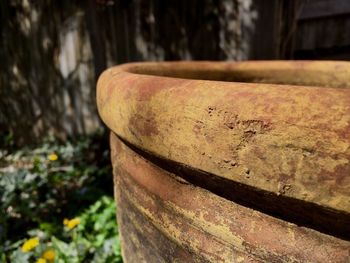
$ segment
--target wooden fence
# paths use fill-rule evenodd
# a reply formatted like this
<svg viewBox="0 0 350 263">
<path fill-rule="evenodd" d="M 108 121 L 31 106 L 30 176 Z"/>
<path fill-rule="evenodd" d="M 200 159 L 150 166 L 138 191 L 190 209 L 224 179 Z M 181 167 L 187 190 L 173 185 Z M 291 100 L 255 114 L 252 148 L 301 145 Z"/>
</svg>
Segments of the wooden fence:
<svg viewBox="0 0 350 263">
<path fill-rule="evenodd" d="M 173 0 L 166 1 L 156 0 L 120 0 L 56 1 L 12 0 L 0 2 L 0 35 L 0 133 L 13 132 L 17 144 L 34 142 L 51 133 L 62 138 L 89 133 L 101 125 L 97 115 L 95 103 L 95 86 L 98 75 L 106 68 L 113 65 L 131 61 L 156 60 L 231 60 L 292 58 L 300 35 L 296 35 L 298 25 L 303 23 L 297 19 L 304 1 L 284 0 Z"/>
</svg>

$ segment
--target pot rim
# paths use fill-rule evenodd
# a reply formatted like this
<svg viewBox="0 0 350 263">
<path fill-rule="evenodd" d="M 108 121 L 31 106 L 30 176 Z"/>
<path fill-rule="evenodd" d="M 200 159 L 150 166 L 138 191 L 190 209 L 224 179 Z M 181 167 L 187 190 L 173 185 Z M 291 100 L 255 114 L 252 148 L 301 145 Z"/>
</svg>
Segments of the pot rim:
<svg viewBox="0 0 350 263">
<path fill-rule="evenodd" d="M 245 185 L 272 195 L 295 199 L 308 204 L 314 204 L 322 210 L 333 211 L 335 216 L 342 214 L 343 218 L 349 219 L 350 209 L 350 115 L 350 63 L 335 61 L 249 61 L 247 62 L 142 62 L 125 64 L 108 69 L 100 76 L 97 86 L 97 104 L 100 116 L 106 125 L 121 138 L 140 149 L 153 155 L 235 182 L 244 187 Z M 205 73 L 206 78 L 230 80 L 234 72 L 236 80 L 243 76 L 243 80 L 260 80 L 260 83 L 233 82 L 195 79 Z"/>
<path fill-rule="evenodd" d="M 248 84 L 289 85 L 337 88 L 349 88 L 350 76 L 347 74 L 350 69 L 350 62 L 342 61 L 323 61 L 301 60 L 275 60 L 273 61 L 263 60 L 257 61 L 176 61 L 154 62 L 135 62 L 127 63 L 112 67 L 105 71 L 112 75 L 120 74 L 121 72 L 126 73 L 156 77 L 160 77 L 206 81 L 229 82 L 243 82 Z M 315 74 L 322 74 L 322 78 L 316 78 L 310 77 L 310 73 Z M 300 75 L 299 79 L 291 78 L 296 75 Z M 246 74 L 242 80 L 242 74 Z"/>
</svg>

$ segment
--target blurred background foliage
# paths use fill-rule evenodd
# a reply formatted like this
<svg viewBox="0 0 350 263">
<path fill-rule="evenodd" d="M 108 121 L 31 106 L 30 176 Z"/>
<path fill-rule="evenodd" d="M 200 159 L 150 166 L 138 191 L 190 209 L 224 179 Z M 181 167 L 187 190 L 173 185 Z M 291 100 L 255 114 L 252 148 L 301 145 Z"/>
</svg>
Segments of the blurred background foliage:
<svg viewBox="0 0 350 263">
<path fill-rule="evenodd" d="M 11 136 L 5 138 L 2 144 L 8 146 L 1 149 L 0 154 L 0 210 L 3 211 L 0 222 L 0 262 L 33 262 L 48 249 L 54 249 L 56 256 L 56 262 L 121 262 L 120 248 L 115 213 L 115 203 L 113 199 L 112 174 L 107 147 L 108 141 L 102 129 L 88 136 L 81 136 L 74 140 L 68 140 L 63 143 L 51 137 L 45 138 L 42 143 L 34 146 L 27 146 L 20 149 L 11 149 L 12 141 Z M 28 238 L 39 238 L 41 244 L 29 251 L 22 251 L 23 245 Z M 70 221 L 74 225 L 63 222 L 73 218 L 78 221 Z"/>
</svg>

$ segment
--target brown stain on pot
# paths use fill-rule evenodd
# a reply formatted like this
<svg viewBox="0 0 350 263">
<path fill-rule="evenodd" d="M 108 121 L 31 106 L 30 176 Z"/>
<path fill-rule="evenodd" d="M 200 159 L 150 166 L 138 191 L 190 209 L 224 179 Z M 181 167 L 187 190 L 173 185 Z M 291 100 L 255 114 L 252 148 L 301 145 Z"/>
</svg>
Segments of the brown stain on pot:
<svg viewBox="0 0 350 263">
<path fill-rule="evenodd" d="M 137 114 L 133 115 L 130 119 L 128 127 L 132 130 L 140 134 L 138 135 L 144 136 L 148 136 L 157 135 L 159 132 L 155 118 L 152 114 L 153 113 L 148 113 L 148 118 L 144 118 L 144 117 Z"/>
</svg>

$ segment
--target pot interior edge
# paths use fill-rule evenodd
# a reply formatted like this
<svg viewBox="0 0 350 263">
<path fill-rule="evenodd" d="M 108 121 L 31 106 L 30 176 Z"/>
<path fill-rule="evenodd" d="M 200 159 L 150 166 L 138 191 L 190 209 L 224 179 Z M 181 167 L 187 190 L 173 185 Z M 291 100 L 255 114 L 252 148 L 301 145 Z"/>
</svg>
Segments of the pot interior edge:
<svg viewBox="0 0 350 263">
<path fill-rule="evenodd" d="M 308 86 L 336 88 L 350 88 L 350 63 L 346 62 L 326 61 L 256 61 L 234 62 L 200 62 L 158 62 L 132 63 L 127 67 L 127 71 L 131 73 L 138 74 L 178 78 L 200 80 L 206 80 L 232 82 L 254 83 L 277 84 L 287 85 Z"/>
</svg>

